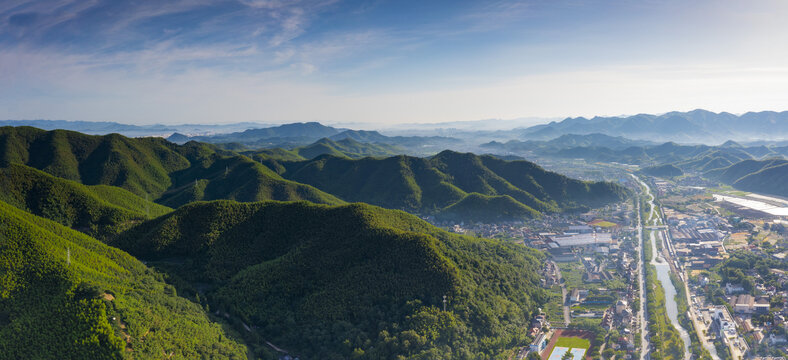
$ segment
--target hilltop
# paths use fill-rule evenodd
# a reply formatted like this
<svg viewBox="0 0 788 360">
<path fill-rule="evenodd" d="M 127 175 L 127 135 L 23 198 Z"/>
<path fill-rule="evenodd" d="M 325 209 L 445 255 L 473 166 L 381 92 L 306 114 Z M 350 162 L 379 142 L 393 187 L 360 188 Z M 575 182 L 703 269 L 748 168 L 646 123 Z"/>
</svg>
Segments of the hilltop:
<svg viewBox="0 0 788 360">
<path fill-rule="evenodd" d="M 394 358 L 401 356 L 420 358 L 490 357 L 523 341 L 530 316 L 545 299 L 537 276 L 542 253 L 514 244 L 450 234 L 406 213 L 363 204 L 336 206 L 315 205 L 304 202 L 286 203 L 275 202 L 245 203 L 215 201 L 189 204 L 157 219 L 141 224 L 119 237 L 113 244 L 169 269 L 173 274 L 208 288 L 207 295 L 213 308 L 225 310 L 255 329 L 257 335 L 306 358 Z M 183 258 L 181 265 L 167 267 L 166 259 Z M 442 311 L 444 294 L 447 298 L 447 311 Z"/>
</svg>

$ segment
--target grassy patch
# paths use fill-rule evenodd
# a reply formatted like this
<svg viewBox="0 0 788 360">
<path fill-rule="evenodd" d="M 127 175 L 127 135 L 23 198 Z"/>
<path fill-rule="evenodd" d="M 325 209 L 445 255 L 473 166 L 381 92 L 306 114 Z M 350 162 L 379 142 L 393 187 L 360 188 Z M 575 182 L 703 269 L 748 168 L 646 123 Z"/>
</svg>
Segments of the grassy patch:
<svg viewBox="0 0 788 360">
<path fill-rule="evenodd" d="M 590 342 L 589 340 L 577 337 L 560 337 L 557 341 L 555 345 L 557 347 L 566 347 L 574 349 L 590 349 Z"/>
</svg>

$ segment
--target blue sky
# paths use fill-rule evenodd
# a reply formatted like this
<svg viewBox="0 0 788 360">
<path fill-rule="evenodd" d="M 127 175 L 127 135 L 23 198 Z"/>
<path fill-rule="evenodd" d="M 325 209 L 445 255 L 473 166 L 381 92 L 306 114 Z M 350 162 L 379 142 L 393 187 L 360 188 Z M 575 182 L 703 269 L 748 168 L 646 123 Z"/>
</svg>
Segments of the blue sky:
<svg viewBox="0 0 788 360">
<path fill-rule="evenodd" d="M 467 1 L 310 1 L 258 0 L 214 1 L 4 0 L 0 7 L 0 118 L 115 121 L 131 123 L 213 123 L 251 121 L 274 123 L 301 121 L 384 124 L 473 120 L 495 118 L 588 116 L 662 112 L 700 108 L 733 112 L 788 109 L 788 32 L 784 31 L 788 1 L 681 0 Z"/>
</svg>

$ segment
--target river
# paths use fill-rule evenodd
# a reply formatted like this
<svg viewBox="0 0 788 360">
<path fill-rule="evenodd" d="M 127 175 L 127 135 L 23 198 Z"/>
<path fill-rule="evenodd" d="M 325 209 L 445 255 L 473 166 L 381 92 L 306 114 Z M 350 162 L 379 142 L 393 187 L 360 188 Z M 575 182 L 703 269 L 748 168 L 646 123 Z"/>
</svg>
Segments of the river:
<svg viewBox="0 0 788 360">
<path fill-rule="evenodd" d="M 689 334 L 680 324 L 678 318 L 678 311 L 677 304 L 675 299 L 677 292 L 670 278 L 670 267 L 661 254 L 657 252 L 656 239 L 655 233 L 653 230 L 650 234 L 652 249 L 655 256 L 651 263 L 656 269 L 657 277 L 664 290 L 665 296 L 665 305 L 667 314 L 670 321 L 678 331 L 684 344 L 685 352 L 684 359 L 690 359 L 691 354 L 689 349 L 691 342 Z M 659 258 L 661 262 L 657 261 Z"/>
</svg>

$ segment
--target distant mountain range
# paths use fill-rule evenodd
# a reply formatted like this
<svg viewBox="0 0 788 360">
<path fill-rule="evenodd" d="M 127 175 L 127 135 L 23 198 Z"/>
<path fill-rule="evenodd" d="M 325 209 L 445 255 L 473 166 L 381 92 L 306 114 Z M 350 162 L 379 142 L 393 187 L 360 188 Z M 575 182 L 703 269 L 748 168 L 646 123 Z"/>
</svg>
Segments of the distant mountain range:
<svg viewBox="0 0 788 360">
<path fill-rule="evenodd" d="M 242 147 L 250 149 L 275 148 L 283 148 L 287 149 L 302 148 L 321 139 L 327 139 L 333 141 L 342 141 L 348 139 L 363 143 L 385 145 L 392 149 L 399 146 L 399 153 L 405 153 L 415 155 L 423 155 L 432 154 L 449 146 L 461 144 L 461 140 L 447 137 L 431 136 L 385 136 L 376 131 L 351 130 L 331 127 L 315 122 L 287 124 L 273 127 L 247 130 L 240 132 L 207 136 L 188 137 L 182 134 L 176 133 L 170 136 L 168 140 L 181 144 L 191 140 L 217 144 L 237 144 L 235 148 Z"/>
<path fill-rule="evenodd" d="M 586 134 L 599 133 L 607 135 L 647 140 L 713 143 L 722 139 L 747 140 L 788 140 L 788 112 L 749 112 L 739 116 L 728 113 L 715 113 L 704 110 L 694 110 L 687 112 L 671 112 L 660 115 L 641 114 L 624 117 L 567 118 L 561 121 L 529 127 L 518 131 L 519 139 L 544 140 L 552 139 L 567 134 Z"/>
<path fill-rule="evenodd" d="M 523 153 L 527 152 L 548 153 L 571 148 L 607 148 L 613 150 L 621 150 L 637 146 L 648 146 L 657 144 L 650 141 L 642 140 L 633 140 L 618 136 L 613 136 L 597 133 L 592 133 L 583 135 L 573 134 L 565 134 L 550 140 L 529 140 L 525 141 L 515 140 L 511 140 L 504 143 L 496 141 L 485 143 L 479 146 L 487 150 L 502 152 L 508 152 Z"/>
<path fill-rule="evenodd" d="M 743 146 L 731 140 L 719 146 L 700 145 L 684 145 L 673 142 L 668 142 L 657 145 L 641 145 L 622 148 L 623 143 L 615 142 L 611 145 L 616 148 L 606 147 L 603 142 L 595 142 L 589 141 L 590 146 L 572 146 L 568 144 L 562 147 L 555 145 L 550 146 L 545 144 L 556 144 L 552 141 L 542 142 L 532 141 L 535 145 L 521 148 L 504 144 L 486 144 L 485 148 L 506 154 L 534 154 L 540 156 L 573 159 L 583 159 L 589 161 L 613 162 L 646 166 L 651 166 L 671 163 L 684 170 L 704 171 L 731 165 L 741 160 L 788 156 L 788 147 L 766 146 Z M 580 135 L 595 137 L 600 135 Z"/>
<path fill-rule="evenodd" d="M 411 155 L 432 155 L 442 150 L 475 151 L 480 144 L 494 147 L 503 144 L 510 149 L 521 149 L 529 147 L 563 147 L 576 140 L 575 146 L 591 147 L 599 146 L 617 149 L 628 146 L 650 145 L 668 141 L 696 144 L 718 144 L 721 139 L 731 139 L 741 142 L 754 142 L 752 146 L 759 145 L 788 146 L 788 111 L 778 112 L 771 111 L 751 112 L 740 115 L 717 113 L 699 109 L 687 112 L 671 112 L 659 115 L 643 114 L 613 117 L 572 118 L 526 127 L 515 127 L 529 122 L 502 122 L 495 126 L 489 126 L 494 120 L 445 123 L 443 127 L 435 127 L 436 124 L 413 124 L 389 126 L 382 132 L 329 126 L 314 122 L 271 125 L 248 122 L 229 124 L 134 125 L 111 122 L 66 121 L 62 120 L 0 120 L 0 126 L 31 126 L 49 130 L 59 129 L 72 130 L 90 134 L 119 133 L 128 136 L 168 136 L 170 141 L 180 144 L 193 140 L 217 144 L 236 143 L 230 147 L 255 149 L 280 147 L 288 149 L 307 145 L 325 137 L 335 141 L 349 138 L 364 143 L 381 143 L 401 147 Z M 597 139 L 576 137 L 582 135 L 595 135 Z M 512 129 L 503 129 L 501 124 L 508 124 Z M 545 143 L 554 140 L 560 142 Z"/>
<path fill-rule="evenodd" d="M 5 126 L 30 126 L 46 130 L 69 130 L 81 132 L 86 134 L 101 135 L 116 133 L 131 137 L 150 136 L 166 136 L 174 132 L 178 132 L 190 134 L 200 134 L 223 133 L 241 131 L 252 128 L 262 128 L 270 125 L 258 123 L 247 122 L 224 124 L 181 124 L 165 125 L 161 124 L 145 125 L 141 125 L 125 124 L 114 122 L 73 121 L 61 120 L 0 120 L 0 127 Z"/>
</svg>

